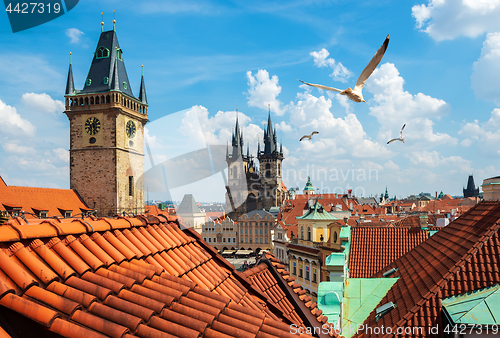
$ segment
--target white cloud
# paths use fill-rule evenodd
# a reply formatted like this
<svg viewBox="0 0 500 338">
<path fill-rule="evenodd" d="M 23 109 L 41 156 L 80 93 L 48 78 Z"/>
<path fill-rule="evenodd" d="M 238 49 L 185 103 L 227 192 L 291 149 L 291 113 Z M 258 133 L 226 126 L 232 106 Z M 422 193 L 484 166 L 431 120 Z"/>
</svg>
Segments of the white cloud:
<svg viewBox="0 0 500 338">
<path fill-rule="evenodd" d="M 412 15 L 416 20 L 416 26 L 437 41 L 450 40 L 462 36 L 474 38 L 486 32 L 496 31 L 500 30 L 500 22 L 498 18 L 500 15 L 500 0 L 494 0 L 429 0 L 428 4 L 422 4 L 413 6 L 412 11 Z"/>
<path fill-rule="evenodd" d="M 466 160 L 459 156 L 454 156 L 446 157 L 440 156 L 437 151 L 417 151 L 404 155 L 409 158 L 411 163 L 415 165 L 427 167 L 448 166 L 454 170 L 458 170 L 464 172 L 469 172 L 472 170 L 470 165 L 472 161 Z"/>
<path fill-rule="evenodd" d="M 7 142 L 2 145 L 3 149 L 8 153 L 25 155 L 26 154 L 34 154 L 36 150 L 32 147 L 20 145 L 16 143 L 12 142 Z"/>
<path fill-rule="evenodd" d="M 398 171 L 400 167 L 391 160 L 389 160 L 384 164 L 384 168 L 388 170 L 394 171 Z"/>
<path fill-rule="evenodd" d="M 473 64 L 473 71 L 471 77 L 471 85 L 476 97 L 487 100 L 493 100 L 498 105 L 500 105 L 500 84 L 498 80 L 500 76 L 500 33 L 488 33 L 483 45 L 479 59 Z"/>
<path fill-rule="evenodd" d="M 306 92 L 297 94 L 297 101 L 291 103 L 284 108 L 290 115 L 290 122 L 292 126 L 299 130 L 300 136 L 311 133 L 314 129 L 320 133 L 310 141 L 302 142 L 298 151 L 308 155 L 315 154 L 318 160 L 323 161 L 325 152 L 333 156 L 337 155 L 348 154 L 353 157 L 386 157 L 391 154 L 384 146 L 367 138 L 362 126 L 357 117 L 353 114 L 349 114 L 343 118 L 336 118 L 331 111 L 332 105 L 331 99 L 327 99 L 323 96 L 318 98 Z"/>
<path fill-rule="evenodd" d="M 66 30 L 66 34 L 70 39 L 70 43 L 79 43 L 81 39 L 80 38 L 84 33 L 76 28 L 70 28 Z"/>
<path fill-rule="evenodd" d="M 337 62 L 332 58 L 328 58 L 330 53 L 324 48 L 318 52 L 314 51 L 309 54 L 314 57 L 314 64 L 318 67 L 329 67 L 333 69 L 331 76 L 335 81 L 339 81 L 344 83 L 354 74 L 346 68 L 341 62 Z"/>
<path fill-rule="evenodd" d="M 48 94 L 44 93 L 40 94 L 32 93 L 26 93 L 22 95 L 21 102 L 34 110 L 55 115 L 57 113 L 62 113 L 65 109 L 63 101 L 52 99 Z"/>
<path fill-rule="evenodd" d="M 391 63 L 385 63 L 379 68 L 375 70 L 368 80 L 366 86 L 367 90 L 374 95 L 370 108 L 370 115 L 375 116 L 381 126 L 378 137 L 382 142 L 398 136 L 402 125 L 407 124 L 402 136 L 407 137 L 407 143 L 416 144 L 420 147 L 428 147 L 446 143 L 455 144 L 459 141 L 445 133 L 434 133 L 433 128 L 434 122 L 430 119 L 438 119 L 447 112 L 448 106 L 445 101 L 431 97 L 422 93 L 418 93 L 414 95 L 404 90 L 403 86 L 405 81 L 400 75 L 398 69 Z"/>
<path fill-rule="evenodd" d="M 5 104 L 5 103 L 0 100 L 0 126 L 3 133 L 11 134 L 16 135 L 20 132 L 23 134 L 30 136 L 34 135 L 36 129 L 34 125 L 27 120 L 22 118 L 17 112 L 16 108 Z"/>
<path fill-rule="evenodd" d="M 461 146 L 465 147 L 469 147 L 472 143 L 473 141 L 469 139 L 465 139 L 461 141 L 460 144 Z"/>
<path fill-rule="evenodd" d="M 467 137 L 462 143 L 470 145 L 473 141 L 477 141 L 477 145 L 480 152 L 486 153 L 490 155 L 500 155 L 500 109 L 496 108 L 491 112 L 491 116 L 489 120 L 480 124 L 478 120 L 474 120 L 474 122 L 466 123 L 458 133 Z"/>
<path fill-rule="evenodd" d="M 67 163 L 69 162 L 69 151 L 63 148 L 55 148 L 57 149 L 53 149 L 52 151 L 55 156 L 55 158 L 62 162 Z"/>
<path fill-rule="evenodd" d="M 281 109 L 281 102 L 277 98 L 281 91 L 281 86 L 278 85 L 279 80 L 277 75 L 273 75 L 270 79 L 268 71 L 260 68 L 254 77 L 251 71 L 246 72 L 249 88 L 248 93 L 248 105 L 252 107 L 256 107 L 267 110 L 270 104 L 270 110 L 279 116 L 283 115 L 284 113 Z"/>
<path fill-rule="evenodd" d="M 207 109 L 202 106 L 193 106 L 185 115 L 182 121 L 181 130 L 200 142 L 213 145 L 218 144 L 225 145 L 229 142 L 229 147 L 236 122 L 236 111 L 218 111 L 214 116 L 210 117 Z M 238 121 L 244 140 L 244 150 L 246 154 L 248 144 L 250 147 L 250 153 L 256 153 L 258 140 L 262 143 L 263 129 L 255 124 L 251 123 L 251 118 L 241 112 L 238 112 Z M 286 127 L 286 123 L 283 125 Z"/>
</svg>

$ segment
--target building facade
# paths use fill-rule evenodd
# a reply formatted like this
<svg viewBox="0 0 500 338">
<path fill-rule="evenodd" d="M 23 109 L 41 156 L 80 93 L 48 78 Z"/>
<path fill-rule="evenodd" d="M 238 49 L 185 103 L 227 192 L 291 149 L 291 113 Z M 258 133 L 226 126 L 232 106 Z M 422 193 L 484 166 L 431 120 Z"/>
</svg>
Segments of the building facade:
<svg viewBox="0 0 500 338">
<path fill-rule="evenodd" d="M 210 219 L 205 222 L 202 227 L 201 235 L 204 240 L 220 251 L 229 250 L 238 250 L 237 232 L 238 234 L 238 225 L 233 220 L 228 217 L 221 219 L 214 220 Z"/>
<path fill-rule="evenodd" d="M 289 240 L 287 236 L 286 231 L 279 222 L 278 223 L 274 230 L 274 234 L 273 243 L 274 243 L 273 254 L 283 263 L 287 266 L 288 264 L 288 256 L 287 252 L 288 250 L 286 246 Z"/>
<path fill-rule="evenodd" d="M 75 90 L 71 63 L 69 69 L 65 97 L 65 112 L 70 122 L 70 188 L 76 190 L 88 206 L 98 211 L 98 215 L 137 214 L 144 213 L 144 192 L 143 183 L 138 179 L 144 174 L 144 126 L 148 120 L 148 107 L 143 76 L 138 97 L 133 95 L 124 62 L 123 52 L 119 45 L 116 32 L 112 30 L 101 33 L 83 89 Z"/>
<path fill-rule="evenodd" d="M 269 249 L 271 244 L 271 230 L 273 230 L 276 224 L 276 220 L 272 214 L 264 210 L 254 210 L 241 216 L 238 221 L 239 227 L 238 236 L 239 234 L 239 247 L 255 251 Z"/>
<path fill-rule="evenodd" d="M 257 157 L 250 155 L 248 145 L 246 155 L 244 153 L 244 138 L 237 118 L 234 132 L 232 136 L 231 151 L 228 146 L 226 160 L 228 164 L 228 191 L 226 194 L 226 212 L 231 215 L 234 219 L 239 219 L 241 215 L 256 210 L 268 210 L 272 207 L 280 207 L 285 198 L 287 198 L 286 191 L 282 182 L 282 171 L 283 151 L 282 146 L 278 147 L 275 128 L 273 128 L 270 114 L 269 112 L 267 128 L 264 132 L 264 150 L 261 151 L 260 140 L 258 144 Z M 235 205 L 235 201 L 245 201 L 240 205 Z"/>
</svg>

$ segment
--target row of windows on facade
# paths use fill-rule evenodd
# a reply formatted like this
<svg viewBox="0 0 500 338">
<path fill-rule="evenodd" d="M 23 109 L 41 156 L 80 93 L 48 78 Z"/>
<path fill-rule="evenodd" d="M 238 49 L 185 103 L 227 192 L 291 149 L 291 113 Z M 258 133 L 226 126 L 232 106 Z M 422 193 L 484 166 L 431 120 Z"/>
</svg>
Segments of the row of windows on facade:
<svg viewBox="0 0 500 338">
<path fill-rule="evenodd" d="M 271 222 L 254 222 L 255 223 L 254 226 L 271 226 L 274 224 Z M 252 226 L 252 224 L 253 222 L 240 222 L 240 225 L 243 226 Z"/>
<path fill-rule="evenodd" d="M 316 283 L 317 281 L 317 269 L 311 269 L 313 270 L 312 277 L 312 282 Z M 305 280 L 310 280 L 309 275 L 310 275 L 309 266 L 305 266 Z M 304 269 L 302 264 L 299 265 L 299 271 L 298 269 L 299 274 L 298 277 L 300 278 L 304 278 L 303 273 Z M 292 274 L 296 276 L 297 276 L 297 267 L 296 262 L 293 262 Z"/>
<path fill-rule="evenodd" d="M 266 234 L 267 236 L 268 232 L 268 229 L 264 229 L 260 228 L 262 229 L 255 229 L 256 230 L 255 233 L 257 236 L 259 233 L 259 231 L 257 230 L 260 230 L 260 235 Z M 254 234 L 252 232 L 252 228 L 248 229 L 247 227 L 245 230 L 245 234 L 250 234 L 250 235 Z"/>
<path fill-rule="evenodd" d="M 255 241 L 256 244 L 268 244 L 268 239 L 267 237 L 265 238 L 256 238 Z M 245 237 L 245 239 L 241 238 L 241 243 L 248 243 L 252 244 L 253 242 L 253 238 L 251 237 L 249 238 Z"/>
<path fill-rule="evenodd" d="M 206 242 L 211 243 L 217 243 L 217 241 L 216 237 L 205 237 L 203 238 Z M 223 239 L 222 237 L 222 243 L 231 243 L 231 238 L 227 238 L 226 240 L 225 236 Z M 236 243 L 236 237 L 232 238 L 232 243 Z"/>
<path fill-rule="evenodd" d="M 233 231 L 234 229 L 232 228 L 223 228 L 219 231 L 222 232 L 235 232 Z M 202 231 L 207 232 L 215 232 L 215 228 L 209 228 L 207 227 L 202 229 L 204 230 Z"/>
</svg>

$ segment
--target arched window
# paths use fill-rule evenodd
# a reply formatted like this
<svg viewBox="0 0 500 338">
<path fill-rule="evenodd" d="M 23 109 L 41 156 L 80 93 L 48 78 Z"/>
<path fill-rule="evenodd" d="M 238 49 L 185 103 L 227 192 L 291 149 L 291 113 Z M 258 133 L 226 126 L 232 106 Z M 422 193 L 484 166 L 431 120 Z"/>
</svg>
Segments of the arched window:
<svg viewBox="0 0 500 338">
<path fill-rule="evenodd" d="M 268 162 L 266 165 L 266 178 L 270 178 L 271 176 L 271 166 Z"/>
<path fill-rule="evenodd" d="M 278 164 L 278 176 L 281 176 L 281 166 L 282 165 Z"/>
<path fill-rule="evenodd" d="M 304 229 L 302 225 L 301 227 L 301 240 L 305 239 L 304 238 Z"/>
<path fill-rule="evenodd" d="M 308 239 L 306 240 L 311 241 L 311 229 L 309 226 L 308 228 L 307 232 L 308 230 L 307 237 Z"/>
<path fill-rule="evenodd" d="M 96 54 L 96 58 L 100 59 L 101 58 L 105 58 L 109 57 L 109 50 L 107 48 L 103 47 L 99 47 L 97 50 Z"/>
<path fill-rule="evenodd" d="M 334 243 L 336 243 L 338 238 L 337 232 L 334 232 L 333 239 Z"/>
</svg>

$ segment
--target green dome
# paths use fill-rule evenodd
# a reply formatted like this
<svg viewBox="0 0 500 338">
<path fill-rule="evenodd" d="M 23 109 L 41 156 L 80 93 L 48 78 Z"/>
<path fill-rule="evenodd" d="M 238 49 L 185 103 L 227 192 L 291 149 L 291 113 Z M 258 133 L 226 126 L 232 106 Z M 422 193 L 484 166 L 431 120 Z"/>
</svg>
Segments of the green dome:
<svg viewBox="0 0 500 338">
<path fill-rule="evenodd" d="M 314 191 L 314 189 L 311 182 L 310 177 L 311 176 L 308 176 L 308 180 L 304 189 L 302 190 L 307 191 Z"/>
</svg>

